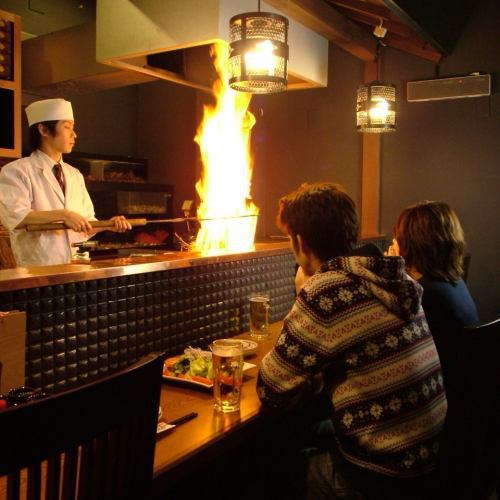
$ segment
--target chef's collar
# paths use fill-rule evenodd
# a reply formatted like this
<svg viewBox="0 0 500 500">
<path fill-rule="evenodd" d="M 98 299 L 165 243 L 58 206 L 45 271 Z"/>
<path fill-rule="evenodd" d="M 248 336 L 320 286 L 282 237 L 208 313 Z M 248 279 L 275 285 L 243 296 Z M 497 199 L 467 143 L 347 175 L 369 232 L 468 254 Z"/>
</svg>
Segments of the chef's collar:
<svg viewBox="0 0 500 500">
<path fill-rule="evenodd" d="M 44 164 L 44 167 L 50 167 L 51 170 L 55 164 L 58 163 L 63 164 L 62 153 L 58 162 L 53 160 L 52 158 L 45 153 L 39 149 L 37 149 L 36 152 L 38 155 L 42 160 Z"/>
</svg>

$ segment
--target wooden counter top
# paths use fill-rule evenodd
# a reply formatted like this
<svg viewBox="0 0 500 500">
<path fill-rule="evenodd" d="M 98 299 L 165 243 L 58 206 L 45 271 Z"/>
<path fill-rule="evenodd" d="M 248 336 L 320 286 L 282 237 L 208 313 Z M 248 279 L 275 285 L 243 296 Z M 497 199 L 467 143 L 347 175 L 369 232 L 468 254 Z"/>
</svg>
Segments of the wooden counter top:
<svg viewBox="0 0 500 500">
<path fill-rule="evenodd" d="M 228 438 L 234 443 L 243 437 L 245 430 L 252 425 L 265 423 L 267 418 L 280 417 L 279 413 L 267 412 L 263 418 L 260 401 L 256 391 L 258 368 L 262 359 L 273 347 L 282 328 L 282 321 L 271 324 L 269 339 L 259 341 L 257 354 L 245 360 L 257 366 L 244 372 L 244 379 L 240 411 L 226 414 L 215 411 L 213 405 L 213 395 L 211 390 L 204 391 L 182 386 L 164 384 L 161 394 L 161 405 L 163 413 L 163 420 L 169 421 L 193 411 L 199 413 L 197 417 L 173 429 L 170 433 L 158 439 L 155 450 L 153 491 L 158 494 L 167 485 L 185 475 L 189 474 L 190 470 L 212 453 L 216 453 L 217 447 L 229 446 Z M 252 339 L 247 333 L 236 337 Z"/>
<path fill-rule="evenodd" d="M 83 281 L 121 276 L 133 274 L 138 274 L 212 264 L 216 263 L 282 254 L 291 252 L 290 244 L 287 242 L 257 243 L 254 251 L 218 255 L 214 256 L 203 256 L 198 252 L 172 252 L 144 257 L 128 257 L 97 261 L 89 263 L 74 263 L 61 265 L 32 267 L 19 267 L 12 269 L 0 270 L 0 292 Z"/>
</svg>

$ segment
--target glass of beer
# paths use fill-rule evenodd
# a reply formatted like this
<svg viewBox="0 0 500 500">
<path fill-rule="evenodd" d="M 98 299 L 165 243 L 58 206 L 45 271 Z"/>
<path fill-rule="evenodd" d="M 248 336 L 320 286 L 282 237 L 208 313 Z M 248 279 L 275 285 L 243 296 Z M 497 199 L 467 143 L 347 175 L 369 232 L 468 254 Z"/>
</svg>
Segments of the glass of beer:
<svg viewBox="0 0 500 500">
<path fill-rule="evenodd" d="M 243 347 L 241 341 L 229 339 L 224 339 L 220 340 L 216 340 L 211 344 L 214 382 L 214 391 L 215 409 L 224 413 L 236 411 L 239 411 L 240 407 L 243 369 Z"/>
<path fill-rule="evenodd" d="M 267 338 L 269 334 L 269 322 L 270 296 L 268 292 L 254 292 L 249 296 L 250 304 L 250 335 L 255 338 L 260 339 Z"/>
</svg>

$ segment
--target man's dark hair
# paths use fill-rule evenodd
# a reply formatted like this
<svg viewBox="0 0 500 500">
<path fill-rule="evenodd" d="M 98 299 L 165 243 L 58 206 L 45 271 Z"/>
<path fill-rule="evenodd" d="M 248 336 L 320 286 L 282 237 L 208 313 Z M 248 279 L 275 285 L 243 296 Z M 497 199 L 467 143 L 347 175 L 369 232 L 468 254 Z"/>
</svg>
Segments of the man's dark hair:
<svg viewBox="0 0 500 500">
<path fill-rule="evenodd" d="M 30 147 L 32 152 L 38 149 L 41 145 L 42 137 L 38 129 L 38 125 L 41 124 L 49 131 L 50 135 L 55 136 L 56 132 L 56 126 L 59 120 L 53 120 L 47 121 L 37 123 L 30 126 L 29 131 L 29 139 Z"/>
<path fill-rule="evenodd" d="M 302 239 L 319 260 L 325 261 L 335 257 L 348 254 L 352 249 L 358 238 L 359 223 L 354 202 L 339 184 L 323 183 L 304 184 L 300 188 L 281 199 L 279 203 L 279 213 L 277 219 L 278 226 L 283 230 L 291 235 L 293 244 L 297 246 L 297 235 L 301 235 Z"/>
</svg>

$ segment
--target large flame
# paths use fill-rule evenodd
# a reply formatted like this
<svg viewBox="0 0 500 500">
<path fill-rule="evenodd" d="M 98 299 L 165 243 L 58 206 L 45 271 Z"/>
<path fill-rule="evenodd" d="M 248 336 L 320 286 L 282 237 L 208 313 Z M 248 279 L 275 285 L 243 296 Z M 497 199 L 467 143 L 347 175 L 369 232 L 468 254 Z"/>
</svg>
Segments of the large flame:
<svg viewBox="0 0 500 500">
<path fill-rule="evenodd" d="M 200 203 L 197 213 L 199 219 L 214 219 L 202 222 L 195 244 L 195 249 L 205 254 L 253 250 L 258 209 L 251 200 L 250 191 L 252 171 L 252 159 L 250 151 L 250 137 L 255 118 L 248 109 L 250 102 L 251 94 L 234 91 L 228 86 L 229 45 L 223 41 L 213 45 L 212 54 L 218 77 L 213 88 L 216 103 L 204 107 L 203 119 L 197 131 L 195 139 L 200 148 L 203 167 L 200 180 L 196 183 L 196 189 L 200 198 Z"/>
</svg>

